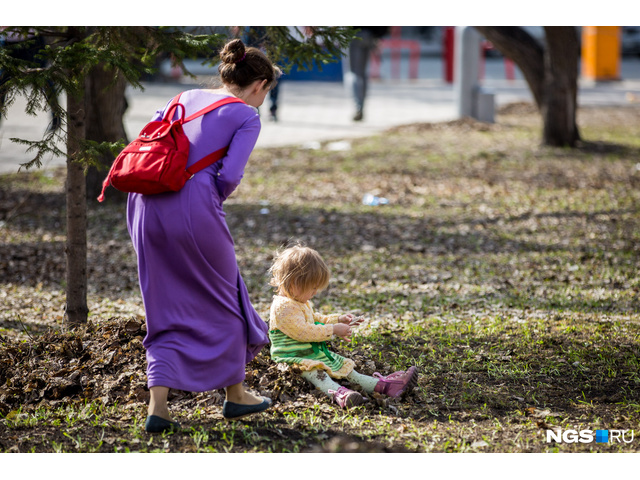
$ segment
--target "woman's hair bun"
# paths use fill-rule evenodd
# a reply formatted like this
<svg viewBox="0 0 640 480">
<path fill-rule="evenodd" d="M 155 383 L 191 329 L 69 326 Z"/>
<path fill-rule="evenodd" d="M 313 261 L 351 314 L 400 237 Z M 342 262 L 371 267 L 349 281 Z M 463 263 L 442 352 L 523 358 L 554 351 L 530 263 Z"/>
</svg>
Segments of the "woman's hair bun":
<svg viewBox="0 0 640 480">
<path fill-rule="evenodd" d="M 221 80 L 223 84 L 244 88 L 250 85 L 257 80 L 266 80 L 268 88 L 272 88 L 280 75 L 281 72 L 279 68 L 273 65 L 263 52 L 254 47 L 245 47 L 244 43 L 239 39 L 233 39 L 226 44 L 219 53 L 220 62 L 218 68 Z"/>
<path fill-rule="evenodd" d="M 229 64 L 235 64 L 242 60 L 246 53 L 245 46 L 240 39 L 234 39 L 225 45 L 220 53 L 220 59 L 222 63 Z"/>
</svg>

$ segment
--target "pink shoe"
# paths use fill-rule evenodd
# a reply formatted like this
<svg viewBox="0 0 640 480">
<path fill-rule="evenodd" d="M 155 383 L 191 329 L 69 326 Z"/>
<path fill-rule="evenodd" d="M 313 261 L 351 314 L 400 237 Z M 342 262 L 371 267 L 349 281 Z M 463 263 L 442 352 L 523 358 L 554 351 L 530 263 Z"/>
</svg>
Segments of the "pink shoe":
<svg viewBox="0 0 640 480">
<path fill-rule="evenodd" d="M 372 375 L 380 379 L 376 385 L 374 391 L 380 393 L 396 398 L 401 397 L 408 387 L 417 384 L 417 368 L 413 366 L 406 371 L 398 371 L 386 376 L 383 376 L 377 372 Z"/>
<path fill-rule="evenodd" d="M 332 398 L 341 408 L 345 408 L 354 406 L 362 404 L 365 401 L 362 395 L 355 391 L 349 389 L 345 387 L 341 386 L 338 390 L 328 390 L 328 392 L 332 397 Z"/>
</svg>

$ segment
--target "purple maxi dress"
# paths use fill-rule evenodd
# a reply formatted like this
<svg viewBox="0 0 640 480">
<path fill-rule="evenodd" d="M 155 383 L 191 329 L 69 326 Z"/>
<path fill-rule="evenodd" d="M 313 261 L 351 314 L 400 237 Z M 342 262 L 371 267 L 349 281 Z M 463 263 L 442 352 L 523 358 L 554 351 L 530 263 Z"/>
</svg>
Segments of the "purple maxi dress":
<svg viewBox="0 0 640 480">
<path fill-rule="evenodd" d="M 184 130 L 190 141 L 189 166 L 210 152 L 229 145 L 229 149 L 225 157 L 195 175 L 181 191 L 154 195 L 129 194 L 127 209 L 127 225 L 137 255 L 140 286 L 146 313 L 147 333 L 143 343 L 147 353 L 148 387 L 161 386 L 188 391 L 204 391 L 222 388 L 242 382 L 245 376 L 245 367 L 268 342 L 268 327 L 251 305 L 247 289 L 238 268 L 233 240 L 226 223 L 223 202 L 239 186 L 245 166 L 257 140 L 261 127 L 258 112 L 246 104 L 235 103 L 223 106 L 184 125 Z M 179 101 L 185 106 L 187 116 L 224 97 L 210 91 L 192 90 L 183 93 Z M 165 111 L 158 111 L 153 120 L 161 119 Z"/>
</svg>

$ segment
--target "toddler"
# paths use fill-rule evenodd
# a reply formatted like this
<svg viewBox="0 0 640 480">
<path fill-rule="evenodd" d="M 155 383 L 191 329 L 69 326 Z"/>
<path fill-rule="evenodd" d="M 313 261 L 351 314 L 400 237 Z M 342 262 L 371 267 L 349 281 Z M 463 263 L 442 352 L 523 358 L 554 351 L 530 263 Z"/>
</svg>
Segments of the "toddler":
<svg viewBox="0 0 640 480">
<path fill-rule="evenodd" d="M 271 356 L 274 361 L 297 365 L 303 371 L 302 377 L 329 396 L 342 408 L 361 404 L 365 401 L 361 394 L 338 384 L 333 379 L 343 379 L 361 386 L 366 393 L 378 392 L 398 399 L 409 387 L 417 382 L 417 367 L 411 367 L 406 371 L 398 371 L 385 377 L 376 372 L 372 377 L 354 371 L 355 362 L 330 351 L 325 342 L 335 336 L 350 341 L 352 328 L 362 322 L 362 317 L 356 318 L 350 314 L 339 314 L 325 315 L 315 312 L 310 301 L 313 296 L 328 286 L 330 275 L 329 269 L 317 251 L 303 246 L 293 246 L 282 251 L 276 258 L 269 271 L 272 276 L 271 285 L 277 288 L 270 311 L 269 334 L 271 342 Z"/>
</svg>

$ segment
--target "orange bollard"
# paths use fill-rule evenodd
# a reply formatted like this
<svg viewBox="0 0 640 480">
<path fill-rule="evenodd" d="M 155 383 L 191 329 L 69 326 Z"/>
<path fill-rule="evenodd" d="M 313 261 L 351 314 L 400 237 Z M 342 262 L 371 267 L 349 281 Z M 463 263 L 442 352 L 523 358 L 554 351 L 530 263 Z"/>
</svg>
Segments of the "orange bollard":
<svg viewBox="0 0 640 480">
<path fill-rule="evenodd" d="M 587 79 L 595 81 L 601 81 L 620 80 L 621 35 L 621 28 L 618 26 L 584 26 L 582 29 L 582 75 Z"/>
</svg>

